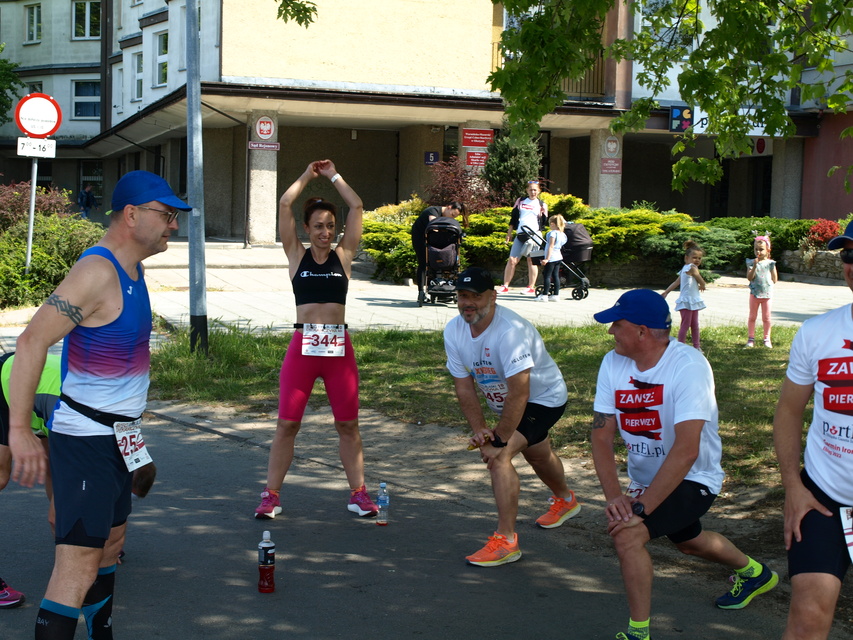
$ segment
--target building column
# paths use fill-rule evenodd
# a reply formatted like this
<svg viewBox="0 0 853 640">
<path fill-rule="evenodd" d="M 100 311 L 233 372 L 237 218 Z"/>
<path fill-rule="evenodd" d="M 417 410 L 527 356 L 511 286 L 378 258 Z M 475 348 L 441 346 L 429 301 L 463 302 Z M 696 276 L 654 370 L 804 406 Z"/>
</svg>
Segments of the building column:
<svg viewBox="0 0 853 640">
<path fill-rule="evenodd" d="M 622 135 L 614 135 L 607 129 L 599 129 L 591 131 L 590 149 L 589 206 L 594 207 L 621 207 L 621 194 L 623 143 Z"/>
<path fill-rule="evenodd" d="M 773 141 L 773 154 L 770 216 L 798 220 L 801 216 L 804 140 L 800 138 L 781 139 L 776 137 Z"/>
<path fill-rule="evenodd" d="M 248 207 L 246 229 L 247 244 L 274 244 L 276 239 L 277 204 L 279 196 L 277 192 L 277 156 L 279 148 L 278 137 L 278 116 L 275 112 L 252 111 L 250 115 L 251 123 L 249 142 L 247 180 L 248 178 Z"/>
</svg>

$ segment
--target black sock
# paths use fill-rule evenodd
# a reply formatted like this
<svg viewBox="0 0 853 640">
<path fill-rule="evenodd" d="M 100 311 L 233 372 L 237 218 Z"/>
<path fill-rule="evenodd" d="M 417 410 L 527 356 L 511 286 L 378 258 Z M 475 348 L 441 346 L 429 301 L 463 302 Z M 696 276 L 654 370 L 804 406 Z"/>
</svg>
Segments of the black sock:
<svg viewBox="0 0 853 640">
<path fill-rule="evenodd" d="M 113 600 L 116 564 L 109 567 L 99 569 L 97 578 L 87 593 L 84 599 L 82 611 L 85 618 L 89 634 L 89 640 L 113 640 L 111 616 Z"/>
<path fill-rule="evenodd" d="M 75 633 L 80 610 L 45 599 L 43 599 L 37 617 L 35 629 L 35 640 L 73 640 Z"/>
</svg>

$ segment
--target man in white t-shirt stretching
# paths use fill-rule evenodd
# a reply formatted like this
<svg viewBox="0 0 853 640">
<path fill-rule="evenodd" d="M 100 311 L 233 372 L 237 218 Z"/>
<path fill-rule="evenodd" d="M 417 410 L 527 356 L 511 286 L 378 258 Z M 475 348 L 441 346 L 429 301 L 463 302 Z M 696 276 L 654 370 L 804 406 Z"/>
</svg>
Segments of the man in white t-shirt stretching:
<svg viewBox="0 0 853 640">
<path fill-rule="evenodd" d="M 640 289 L 624 293 L 613 307 L 593 315 L 599 323 L 612 323 L 609 332 L 615 339 L 615 348 L 604 356 L 599 372 L 594 407 L 592 446 L 595 467 L 606 499 L 607 528 L 618 554 L 630 612 L 628 629 L 616 635 L 617 640 L 648 640 L 653 568 L 646 544 L 652 539 L 666 535 L 681 552 L 725 565 L 734 571 L 734 587 L 715 602 L 722 609 L 742 609 L 756 596 L 777 586 L 778 574 L 741 552 L 732 542 L 718 533 L 703 531 L 700 520 L 713 503 L 722 486 L 721 444 L 712 370 L 701 352 L 669 337 L 671 318 L 666 300 L 655 291 Z M 623 492 L 614 453 L 614 441 L 618 429 L 627 448 L 629 487 Z"/>
<path fill-rule="evenodd" d="M 792 597 L 784 640 L 828 638 L 837 601 L 853 550 L 853 421 L 853 312 L 849 304 L 804 321 L 793 342 L 786 376 L 782 386 L 774 420 L 774 441 L 785 491 L 784 532 L 792 591 Z M 846 283 L 853 291 L 853 224 L 849 224 L 843 234 L 827 243 L 830 250 L 839 249 Z M 804 412 L 812 394 L 814 399 L 813 417 L 808 430 L 802 471 L 800 465 Z"/>
<path fill-rule="evenodd" d="M 514 312 L 496 305 L 496 294 L 490 272 L 473 266 L 459 274 L 457 281 L 458 308 L 460 315 L 450 321 L 444 331 L 447 367 L 453 377 L 456 394 L 463 412 L 473 432 L 469 449 L 479 447 L 481 457 L 489 470 L 498 512 L 498 526 L 484 548 L 465 558 L 471 565 L 496 566 L 518 560 L 521 555 L 515 528 L 521 482 L 511 460 L 520 452 L 552 492 L 549 511 L 535 521 L 541 528 L 555 528 L 578 513 L 581 507 L 567 484 L 562 463 L 551 448 L 549 431 L 564 413 L 567 401 L 567 389 L 560 370 L 547 352 L 541 337 L 533 326 Z M 493 430 L 488 427 L 477 393 L 478 386 L 491 409 L 500 417 Z"/>
</svg>

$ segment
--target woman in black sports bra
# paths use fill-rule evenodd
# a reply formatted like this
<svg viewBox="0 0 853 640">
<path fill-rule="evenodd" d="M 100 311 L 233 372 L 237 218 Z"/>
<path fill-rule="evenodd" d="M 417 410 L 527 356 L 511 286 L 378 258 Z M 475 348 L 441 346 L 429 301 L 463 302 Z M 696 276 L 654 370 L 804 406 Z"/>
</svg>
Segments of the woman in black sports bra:
<svg viewBox="0 0 853 640">
<path fill-rule="evenodd" d="M 361 516 L 375 516 L 378 510 L 367 494 L 364 484 L 364 468 L 362 444 L 358 424 L 358 372 L 345 321 L 345 303 L 352 262 L 361 239 L 363 206 L 361 199 L 339 174 L 331 160 L 313 161 L 301 176 L 288 188 L 280 199 L 279 228 L 296 299 L 296 329 L 281 367 L 279 413 L 276 432 L 271 446 L 266 486 L 261 495 L 262 500 L 255 512 L 256 518 L 271 519 L 281 512 L 280 489 L 294 456 L 295 441 L 311 391 L 317 378 L 323 378 L 334 416 L 334 424 L 339 436 L 339 453 L 351 491 L 347 508 Z M 349 208 L 343 238 L 332 248 L 336 233 L 336 206 L 319 198 L 310 198 L 305 205 L 303 228 L 308 235 L 309 247 L 305 248 L 297 233 L 293 204 L 310 181 L 321 176 L 328 178 Z"/>
</svg>

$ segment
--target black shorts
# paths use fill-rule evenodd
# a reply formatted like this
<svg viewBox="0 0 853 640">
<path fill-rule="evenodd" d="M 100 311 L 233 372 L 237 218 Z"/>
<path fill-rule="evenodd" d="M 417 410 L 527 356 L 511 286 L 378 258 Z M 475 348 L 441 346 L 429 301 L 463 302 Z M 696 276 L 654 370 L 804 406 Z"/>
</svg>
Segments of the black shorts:
<svg viewBox="0 0 853 640">
<path fill-rule="evenodd" d="M 566 403 L 558 407 L 548 407 L 538 404 L 528 402 L 521 420 L 516 430 L 527 439 L 528 446 L 532 446 L 546 439 L 549 431 L 563 415 L 566 407 Z"/>
<path fill-rule="evenodd" d="M 669 540 L 676 544 L 688 541 L 697 537 L 702 531 L 700 519 L 710 508 L 716 497 L 707 487 L 694 481 L 685 480 L 643 521 L 652 539 L 666 535 Z"/>
<path fill-rule="evenodd" d="M 790 577 L 802 573 L 824 573 L 833 575 L 842 580 L 851 564 L 851 560 L 842 528 L 840 510 L 844 506 L 853 506 L 840 504 L 825 494 L 803 470 L 800 475 L 803 483 L 819 502 L 834 513 L 830 518 L 813 509 L 805 515 L 800 524 L 802 542 L 792 539 L 791 548 L 788 552 L 788 568 Z"/>
<path fill-rule="evenodd" d="M 0 445 L 8 446 L 9 442 L 9 407 L 4 393 L 0 390 Z M 13 351 L 0 356 L 0 371 L 1 371 L 5 363 L 13 354 Z"/>
<path fill-rule="evenodd" d="M 128 471 L 120 453 L 114 436 L 72 436 L 52 431 L 49 439 L 50 447 L 50 464 L 53 481 L 56 516 L 55 539 L 57 544 L 65 544 L 84 547 L 103 548 L 112 528 L 125 523 L 131 511 L 131 491 L 132 473 Z"/>
</svg>

